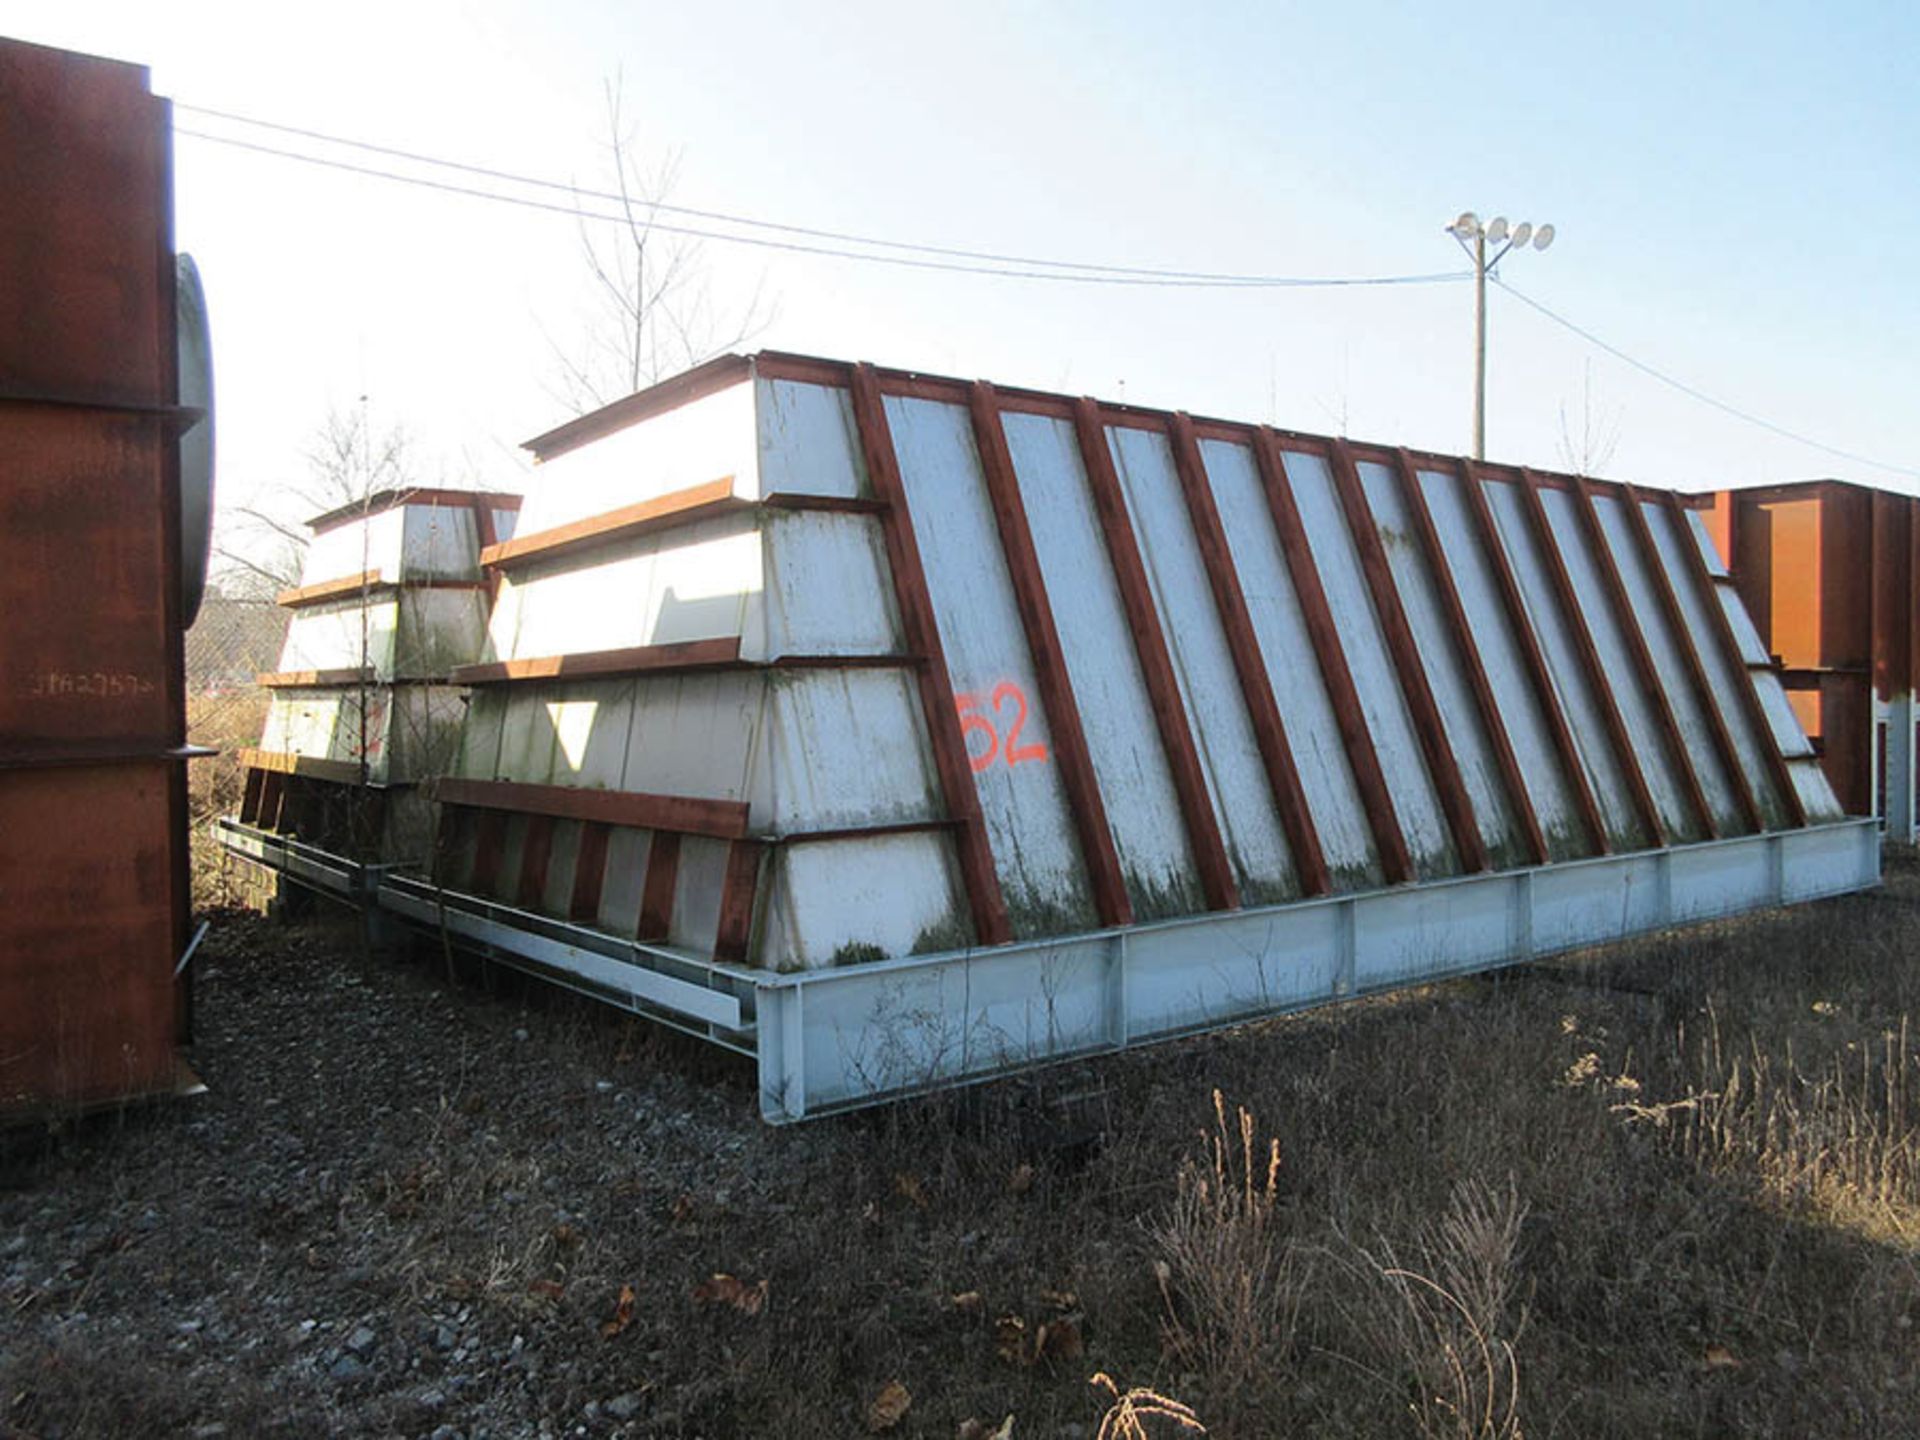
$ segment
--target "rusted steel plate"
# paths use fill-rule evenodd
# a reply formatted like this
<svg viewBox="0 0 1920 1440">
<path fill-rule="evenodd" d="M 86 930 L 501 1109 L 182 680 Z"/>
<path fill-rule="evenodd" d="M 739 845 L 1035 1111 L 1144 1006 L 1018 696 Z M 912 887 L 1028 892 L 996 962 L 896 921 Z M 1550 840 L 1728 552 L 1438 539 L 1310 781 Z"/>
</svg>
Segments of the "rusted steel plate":
<svg viewBox="0 0 1920 1440">
<path fill-rule="evenodd" d="M 179 817 L 169 796 L 172 762 L 0 773 L 0 1112 L 96 1102 L 171 1086 L 176 1012 L 172 969 L 176 920 L 171 874 Z"/>
<path fill-rule="evenodd" d="M 0 413 L 0 554 L 0 609 L 9 630 L 0 650 L 0 736 L 13 743 L 177 734 L 182 729 L 177 691 L 169 693 L 178 640 L 170 635 L 167 590 L 174 563 L 156 518 L 168 496 L 167 439 L 150 420 L 47 408 L 10 408 Z M 76 564 L 88 577 L 77 596 L 70 587 Z"/>
</svg>

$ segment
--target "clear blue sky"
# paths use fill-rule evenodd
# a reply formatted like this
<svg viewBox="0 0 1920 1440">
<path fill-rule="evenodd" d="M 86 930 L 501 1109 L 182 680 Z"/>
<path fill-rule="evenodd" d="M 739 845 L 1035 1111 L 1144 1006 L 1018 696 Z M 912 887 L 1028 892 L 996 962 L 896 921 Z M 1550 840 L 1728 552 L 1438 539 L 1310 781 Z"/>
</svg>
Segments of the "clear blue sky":
<svg viewBox="0 0 1920 1440">
<path fill-rule="evenodd" d="M 648 153 L 683 152 L 677 202 L 802 224 L 1080 260 L 1286 274 L 1396 273 L 1454 269 L 1461 257 L 1441 227 L 1462 208 L 1556 224 L 1555 248 L 1508 263 L 1513 284 L 1633 354 L 1743 408 L 1847 449 L 1920 471 L 1920 246 L 1920 6 L 1548 6 L 1013 4 L 919 7 L 880 4 L 346 3 L 304 7 L 96 2 L 0 4 L 0 32 L 151 64 L 156 91 L 198 104 L 561 180 L 601 181 L 601 82 L 618 70 Z M 547 335 L 570 344 L 587 292 L 572 222 L 182 140 L 178 142 L 179 241 L 202 260 L 217 332 L 225 496 L 257 496 L 301 469 L 300 451 L 328 407 L 367 395 L 376 420 L 405 422 L 433 479 L 521 482 L 514 444 L 560 420 Z M 1079 391 L 1455 451 L 1469 443 L 1470 286 L 1335 293 L 1137 291 L 920 274 L 707 245 L 718 302 L 764 287 L 779 313 L 758 344 Z M 1497 292 L 1492 296 L 1489 455 L 1559 466 L 1563 410 L 1577 431 L 1585 390 L 1601 427 L 1619 432 L 1603 473 L 1690 488 L 1832 474 L 1913 490 L 1920 482 L 1835 459 L 1727 418 L 1640 376 Z"/>
</svg>

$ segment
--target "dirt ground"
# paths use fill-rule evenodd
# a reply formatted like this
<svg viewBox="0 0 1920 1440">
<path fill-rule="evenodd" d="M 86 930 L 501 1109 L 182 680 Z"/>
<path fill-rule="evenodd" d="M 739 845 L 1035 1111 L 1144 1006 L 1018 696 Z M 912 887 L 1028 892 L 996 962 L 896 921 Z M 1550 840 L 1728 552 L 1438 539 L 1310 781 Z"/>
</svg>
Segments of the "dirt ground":
<svg viewBox="0 0 1920 1440">
<path fill-rule="evenodd" d="M 514 977 L 366 955 L 348 916 L 285 923 L 222 912 L 198 958 L 196 1068 L 205 1096 L 15 1132 L 0 1153 L 0 1434 L 28 1436 L 398 1435 L 435 1437 L 928 1435 L 1095 1436 L 1112 1399 L 1093 1375 L 1179 1398 L 1217 1435 L 1919 1435 L 1920 1070 L 1906 1019 L 1920 1001 L 1920 872 L 1902 862 L 1884 891 L 1576 959 L 1503 980 L 1449 985 L 909 1104 L 777 1131 L 760 1123 L 746 1064 Z M 1133 1434 L 1183 1434 L 1165 1414 Z"/>
</svg>

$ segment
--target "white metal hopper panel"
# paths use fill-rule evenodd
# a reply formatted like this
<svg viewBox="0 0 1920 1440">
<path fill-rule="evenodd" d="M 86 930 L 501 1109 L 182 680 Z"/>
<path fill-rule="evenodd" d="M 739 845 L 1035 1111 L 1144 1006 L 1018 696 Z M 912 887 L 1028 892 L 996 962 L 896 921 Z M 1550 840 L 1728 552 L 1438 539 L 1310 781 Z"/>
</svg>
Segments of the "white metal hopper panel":
<svg viewBox="0 0 1920 1440">
<path fill-rule="evenodd" d="M 410 489 L 382 492 L 315 519 L 300 584 L 279 597 L 293 612 L 277 671 L 258 677 L 271 693 L 260 749 L 244 755 L 248 774 L 241 820 L 272 831 L 338 839 L 341 803 L 325 787 L 399 787 L 446 775 L 461 745 L 466 693 L 446 682 L 452 669 L 478 659 L 486 634 L 490 585 L 480 559 L 484 545 L 512 535 L 519 497 L 465 491 Z M 355 819 L 352 849 L 398 859 L 424 859 L 433 824 L 423 803 L 374 797 Z"/>
<path fill-rule="evenodd" d="M 395 877 L 380 892 L 402 914 L 431 903 L 468 941 L 757 1054 L 773 1119 L 1585 944 L 1670 923 L 1874 884 L 1877 836 L 1841 815 L 1710 547 L 1671 496 L 1358 443 L 789 356 L 721 360 L 532 442 L 543 470 L 516 537 L 486 551 L 499 587 L 484 654 L 452 678 L 475 687 L 459 758 L 444 783 L 441 892 Z"/>
</svg>

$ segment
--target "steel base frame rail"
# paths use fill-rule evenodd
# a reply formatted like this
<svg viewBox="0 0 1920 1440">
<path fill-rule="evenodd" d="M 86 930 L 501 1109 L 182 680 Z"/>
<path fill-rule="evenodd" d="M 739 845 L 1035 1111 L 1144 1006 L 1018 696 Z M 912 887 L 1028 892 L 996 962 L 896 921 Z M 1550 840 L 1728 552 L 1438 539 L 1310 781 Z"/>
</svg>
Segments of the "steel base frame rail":
<svg viewBox="0 0 1920 1440">
<path fill-rule="evenodd" d="M 784 974 L 715 962 L 362 866 L 350 884 L 365 901 L 487 956 L 757 1059 L 763 1118 L 786 1123 L 1367 995 L 1498 968 L 1676 926 L 1871 888 L 1880 883 L 1880 829 L 1875 819 L 1852 819 L 1803 829 L 1743 836 L 1100 931 L 1077 936 Z M 221 843 L 295 879 L 335 890 L 346 861 L 224 820 Z"/>
<path fill-rule="evenodd" d="M 372 900 L 379 867 L 363 865 L 316 846 L 224 816 L 216 822 L 215 837 L 220 845 L 231 853 L 338 900 L 359 905 Z"/>
</svg>

